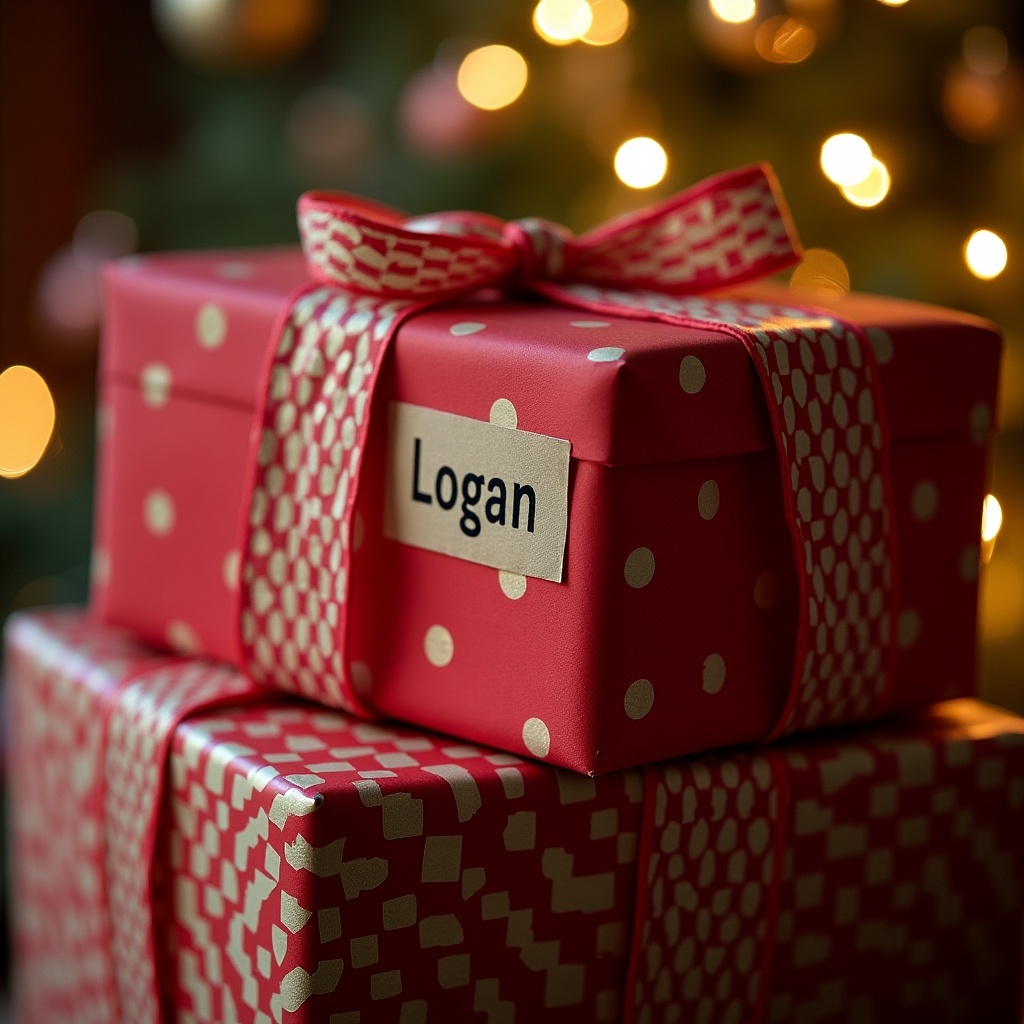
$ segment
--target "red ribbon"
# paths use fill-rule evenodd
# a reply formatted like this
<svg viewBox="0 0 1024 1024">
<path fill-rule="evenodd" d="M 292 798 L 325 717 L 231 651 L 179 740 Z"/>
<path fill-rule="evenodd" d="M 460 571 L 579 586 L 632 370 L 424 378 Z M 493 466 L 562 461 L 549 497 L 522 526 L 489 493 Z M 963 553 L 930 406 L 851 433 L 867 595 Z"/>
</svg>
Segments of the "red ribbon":
<svg viewBox="0 0 1024 1024">
<path fill-rule="evenodd" d="M 451 213 L 409 219 L 383 206 L 341 194 L 312 193 L 299 200 L 299 218 L 304 250 L 315 285 L 301 292 L 281 319 L 266 369 L 266 394 L 257 415 L 262 430 L 251 468 L 251 504 L 244 528 L 240 621 L 243 662 L 254 678 L 329 704 L 371 716 L 346 651 L 346 607 L 354 509 L 376 378 L 399 321 L 425 307 L 487 287 L 526 288 L 568 306 L 730 333 L 749 351 L 764 389 L 776 440 L 801 593 L 792 689 L 771 737 L 800 728 L 874 717 L 888 700 L 896 587 L 886 424 L 871 347 L 851 324 L 811 311 L 706 296 L 707 292 L 779 271 L 797 260 L 798 245 L 774 175 L 761 165 L 716 176 L 647 210 L 617 219 L 578 238 L 561 226 L 534 218 L 506 223 L 483 214 Z"/>
<path fill-rule="evenodd" d="M 762 164 L 715 176 L 660 203 L 616 219 L 578 238 L 563 226 L 534 217 L 505 223 L 488 215 L 462 212 L 406 219 L 396 211 L 353 196 L 316 192 L 302 196 L 298 209 L 302 243 L 313 279 L 359 294 L 399 299 L 437 301 L 491 286 L 529 288 L 546 294 L 551 283 L 587 284 L 637 290 L 655 290 L 674 295 L 692 294 L 767 276 L 793 264 L 799 256 L 799 244 L 774 173 Z"/>
</svg>

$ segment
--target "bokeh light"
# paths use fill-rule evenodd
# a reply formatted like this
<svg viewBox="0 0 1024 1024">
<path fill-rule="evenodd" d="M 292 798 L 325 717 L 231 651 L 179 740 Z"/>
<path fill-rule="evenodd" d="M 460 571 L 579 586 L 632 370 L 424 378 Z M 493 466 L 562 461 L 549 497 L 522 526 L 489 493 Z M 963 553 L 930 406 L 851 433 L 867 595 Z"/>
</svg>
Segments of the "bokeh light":
<svg viewBox="0 0 1024 1024">
<path fill-rule="evenodd" d="M 755 35 L 755 47 L 759 55 L 765 60 L 773 63 L 790 64 L 801 62 L 812 54 L 817 44 L 817 34 L 808 22 L 802 19 L 779 15 L 768 19 L 759 26 Z"/>
<path fill-rule="evenodd" d="M 987 494 L 983 504 L 982 529 L 982 540 L 986 542 L 994 541 L 1002 527 L 1003 517 L 1001 505 L 994 494 Z"/>
<path fill-rule="evenodd" d="M 900 7 L 905 5 L 909 0 L 880 0 L 880 2 L 887 6 L 894 7 Z"/>
<path fill-rule="evenodd" d="M 848 202 L 856 206 L 864 208 L 871 208 L 880 204 L 886 197 L 890 189 L 891 181 L 888 170 L 883 162 L 877 158 L 873 158 L 872 169 L 864 179 L 852 185 L 845 185 L 840 187 L 841 192 Z"/>
<path fill-rule="evenodd" d="M 800 263 L 794 270 L 790 279 L 790 288 L 793 292 L 810 295 L 832 296 L 843 295 L 849 292 L 851 283 L 848 269 L 842 258 L 830 250 L 819 248 L 812 248 L 805 251 Z"/>
<path fill-rule="evenodd" d="M 995 233 L 986 229 L 980 229 L 973 232 L 964 246 L 964 257 L 968 268 L 973 275 L 983 280 L 990 280 L 998 276 L 1005 269 L 1008 258 L 1007 248 L 1004 241 Z"/>
<path fill-rule="evenodd" d="M 641 136 L 625 141 L 618 149 L 614 158 L 614 168 L 618 179 L 631 188 L 642 189 L 653 187 L 663 180 L 667 171 L 668 159 L 665 150 L 656 140 Z"/>
<path fill-rule="evenodd" d="M 757 9 L 755 0 L 709 0 L 710 11 L 720 20 L 732 24 L 739 24 L 749 21 L 755 16 Z"/>
<path fill-rule="evenodd" d="M 1006 70 L 1009 59 L 1009 47 L 1005 34 L 997 28 L 985 25 L 979 25 L 970 29 L 964 34 L 962 42 L 962 53 L 964 62 L 971 71 L 984 75 L 998 75 Z"/>
<path fill-rule="evenodd" d="M 526 86 L 528 75 L 527 62 L 519 52 L 505 45 L 495 44 L 473 50 L 463 59 L 457 74 L 458 91 L 468 102 L 481 109 L 495 110 L 508 106 L 520 97 Z"/>
<path fill-rule="evenodd" d="M 873 155 L 870 145 L 861 136 L 851 133 L 842 133 L 831 136 L 823 143 L 820 156 L 820 164 L 825 175 L 835 184 L 841 186 L 851 186 L 865 180 L 873 170 Z"/>
<path fill-rule="evenodd" d="M 591 14 L 591 25 L 580 36 L 583 42 L 595 46 L 607 46 L 619 41 L 624 37 L 629 28 L 630 20 L 630 7 L 622 0 L 591 0 L 589 5 Z"/>
<path fill-rule="evenodd" d="M 287 113 L 286 134 L 291 153 L 302 170 L 312 176 L 337 176 L 353 170 L 367 161 L 374 147 L 375 135 L 374 124 L 366 103 L 357 94 L 335 86 L 322 86 L 305 91 L 295 101 Z"/>
<path fill-rule="evenodd" d="M 55 406 L 47 384 L 40 374 L 27 366 L 15 365 L 0 373 L 0 476 L 8 478 L 20 477 L 30 471 L 41 459 L 49 443 L 55 421 Z"/>
<path fill-rule="evenodd" d="M 216 67 L 269 67 L 283 63 L 292 58 L 310 42 L 322 25 L 326 12 L 326 0 L 153 0 L 155 21 L 168 43 L 186 59 Z"/>
<path fill-rule="evenodd" d="M 591 27 L 594 19 L 591 5 L 584 0 L 540 0 L 533 12 L 533 26 L 538 35 L 547 42 L 556 45 L 565 45 L 582 39 Z"/>
<path fill-rule="evenodd" d="M 437 160 L 447 160 L 462 156 L 479 148 L 499 126 L 501 120 L 467 102 L 460 93 L 457 83 L 457 66 L 436 61 L 414 74 L 406 84 L 399 101 L 398 120 L 400 133 L 407 147 L 423 156 Z"/>
<path fill-rule="evenodd" d="M 138 230 L 134 220 L 122 212 L 110 210 L 96 210 L 85 214 L 79 221 L 73 234 L 73 249 L 79 257 L 95 260 L 102 260 L 119 258 L 135 252 L 138 244 Z"/>
</svg>

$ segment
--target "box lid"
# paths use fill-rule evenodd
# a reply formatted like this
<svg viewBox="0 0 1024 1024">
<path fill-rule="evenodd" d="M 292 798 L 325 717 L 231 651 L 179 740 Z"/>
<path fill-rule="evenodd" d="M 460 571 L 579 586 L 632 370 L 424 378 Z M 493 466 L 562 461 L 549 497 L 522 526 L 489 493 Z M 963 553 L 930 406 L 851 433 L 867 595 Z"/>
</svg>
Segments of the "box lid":
<svg viewBox="0 0 1024 1024">
<path fill-rule="evenodd" d="M 710 328 L 690 329 L 649 321 L 590 313 L 537 300 L 515 301 L 486 294 L 422 312 L 402 326 L 396 341 L 395 390 L 401 400 L 486 421 L 493 401 L 503 397 L 515 404 L 520 429 L 571 440 L 573 458 L 614 465 L 654 463 L 765 450 L 773 445 L 768 415 L 754 367 L 744 347 L 726 333 Z M 300 251 L 288 248 L 152 255 L 111 264 L 107 271 L 108 313 L 103 368 L 105 376 L 131 381 L 157 396 L 168 387 L 232 404 L 252 406 L 267 340 L 291 293 L 308 281 Z M 969 434 L 982 443 L 992 425 L 1001 344 L 997 329 L 982 319 L 917 303 L 855 294 L 818 303 L 814 310 L 841 316 L 864 329 L 877 355 L 891 433 L 895 439 Z M 748 301 L 794 305 L 794 296 L 780 286 L 754 284 L 729 293 Z M 704 383 L 695 391 L 680 363 L 688 356 L 701 361 Z"/>
</svg>

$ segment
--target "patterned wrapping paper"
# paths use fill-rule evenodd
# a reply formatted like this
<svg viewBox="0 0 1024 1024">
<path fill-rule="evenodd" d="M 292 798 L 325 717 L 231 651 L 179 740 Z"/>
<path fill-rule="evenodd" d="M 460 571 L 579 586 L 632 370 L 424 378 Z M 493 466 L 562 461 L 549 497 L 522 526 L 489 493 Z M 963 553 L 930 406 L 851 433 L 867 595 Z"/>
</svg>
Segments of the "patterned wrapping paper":
<svg viewBox="0 0 1024 1024">
<path fill-rule="evenodd" d="M 384 726 L 259 692 L 225 667 L 157 658 L 122 632 L 94 626 L 78 612 L 17 616 L 8 634 L 16 968 L 20 1024 L 157 1021 L 162 995 L 164 1020 L 266 1024 L 465 1021 L 794 1022 L 1018 1021 L 1020 1011 L 1024 781 L 1024 721 L 969 700 L 947 703 L 901 724 L 590 778 L 401 727 Z M 152 819 L 138 811 L 164 778 L 165 792 Z M 155 866 L 151 891 L 145 881 L 150 842 Z M 172 726 L 183 706 L 193 716 Z"/>
<path fill-rule="evenodd" d="M 779 722 L 790 686 L 800 591 L 764 403 L 743 347 L 716 330 L 626 319 L 629 296 L 619 293 L 600 315 L 538 303 L 468 302 L 420 313 L 400 329 L 384 390 L 403 401 L 573 441 L 566 583 L 529 579 L 387 540 L 383 535 L 383 494 L 363 487 L 352 539 L 351 599 L 339 609 L 323 565 L 349 540 L 343 528 L 307 556 L 286 559 L 285 579 L 297 593 L 265 604 L 272 565 L 245 585 L 260 615 L 245 627 L 252 670 L 328 703 L 343 702 L 346 675 L 362 700 L 385 714 L 590 773 L 763 737 Z M 100 614 L 184 653 L 204 652 L 239 664 L 239 522 L 245 513 L 245 476 L 263 348 L 304 269 L 295 254 L 234 253 L 150 257 L 112 272 L 103 401 L 103 450 L 94 594 Z M 870 344 L 892 436 L 890 515 L 899 557 L 893 616 L 877 581 L 857 575 L 862 562 L 888 580 L 877 524 L 863 523 L 873 466 L 863 446 L 841 472 L 849 518 L 825 531 L 841 540 L 821 563 L 846 573 L 841 609 L 854 621 L 881 606 L 872 629 L 894 642 L 888 695 L 872 693 L 876 658 L 846 672 L 839 636 L 811 636 L 820 658 L 797 725 L 862 716 L 887 699 L 895 709 L 973 692 L 978 535 L 999 352 L 998 335 L 979 320 L 910 304 L 853 296 L 833 303 L 830 313 L 859 324 Z M 754 310 L 788 309 L 786 294 L 758 286 L 738 294 Z M 381 467 L 384 428 L 371 433 L 363 458 L 364 476 Z M 324 331 L 356 330 L 364 312 L 357 301 Z M 699 319 L 714 318 L 718 308 L 692 299 L 672 307 Z M 349 664 L 342 664 L 334 636 L 349 613 Z M 586 303 L 599 308 L 603 296 L 592 289 Z M 147 585 L 153 570 L 161 572 L 161 588 Z"/>
</svg>

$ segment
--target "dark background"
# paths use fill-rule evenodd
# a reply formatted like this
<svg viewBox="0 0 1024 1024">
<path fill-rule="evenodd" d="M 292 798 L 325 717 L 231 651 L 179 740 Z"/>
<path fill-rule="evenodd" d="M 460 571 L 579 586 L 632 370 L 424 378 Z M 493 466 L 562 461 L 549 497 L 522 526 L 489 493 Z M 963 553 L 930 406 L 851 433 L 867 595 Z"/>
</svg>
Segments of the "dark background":
<svg viewBox="0 0 1024 1024">
<path fill-rule="evenodd" d="M 0 621 L 14 608 L 85 599 L 90 548 L 94 386 L 100 317 L 97 269 L 100 255 L 170 248 L 295 242 L 294 201 L 301 190 L 317 186 L 363 192 L 412 211 L 477 207 L 504 216 L 543 215 L 579 228 L 667 194 L 706 174 L 756 160 L 770 160 L 780 175 L 806 245 L 839 254 L 855 288 L 959 306 L 1001 322 L 1008 336 L 1001 402 L 1004 431 L 997 444 L 991 486 L 1005 511 L 1005 524 L 982 576 L 983 694 L 1024 712 L 1024 311 L 1020 299 L 1024 253 L 1024 7 L 1015 0 L 910 0 L 897 8 L 876 0 L 759 0 L 754 20 L 734 27 L 713 18 L 707 0 L 634 0 L 629 35 L 610 47 L 550 46 L 531 27 L 532 4 L 518 0 L 157 0 L 2 0 L 0 15 L 0 369 L 22 362 L 42 373 L 57 403 L 57 429 L 42 462 L 22 478 L 0 480 Z M 530 80 L 522 98 L 504 111 L 480 113 L 453 94 L 454 67 L 473 46 L 496 42 L 515 46 L 529 61 Z M 892 191 L 876 209 L 856 209 L 824 176 L 817 161 L 825 137 L 848 129 L 864 135 L 892 173 Z M 617 183 L 611 164 L 616 145 L 633 135 L 652 135 L 669 151 L 669 174 L 659 186 L 638 192 Z M 979 281 L 965 267 L 963 243 L 980 226 L 998 231 L 1010 249 L 1007 270 L 993 281 Z M 208 27 L 187 33 L 189 10 L 210 14 Z M 121 217 L 82 218 L 97 210 L 116 211 Z M 980 24 L 999 32 L 964 37 Z"/>
</svg>

